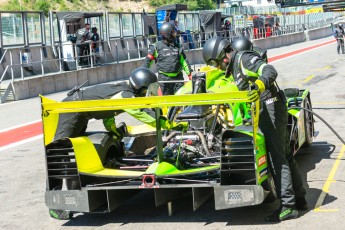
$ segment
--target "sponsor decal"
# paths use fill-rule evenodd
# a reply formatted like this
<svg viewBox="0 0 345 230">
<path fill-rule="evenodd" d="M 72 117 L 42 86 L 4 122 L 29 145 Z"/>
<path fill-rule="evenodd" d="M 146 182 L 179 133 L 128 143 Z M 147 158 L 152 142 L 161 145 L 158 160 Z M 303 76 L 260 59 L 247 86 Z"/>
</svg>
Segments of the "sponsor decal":
<svg viewBox="0 0 345 230">
<path fill-rule="evenodd" d="M 76 205 L 77 204 L 77 200 L 75 196 L 73 195 L 71 196 L 67 196 L 63 197 L 65 198 L 65 204 L 68 205 Z"/>
<path fill-rule="evenodd" d="M 263 156 L 258 159 L 258 165 L 259 167 L 264 164 L 266 163 L 266 155 Z"/>
<path fill-rule="evenodd" d="M 240 201 L 242 200 L 242 196 L 241 192 L 237 192 L 233 191 L 234 192 L 228 192 L 227 199 L 229 201 Z"/>
<path fill-rule="evenodd" d="M 253 64 L 259 59 L 259 57 L 256 57 L 252 58 L 250 62 Z"/>
<path fill-rule="evenodd" d="M 278 99 L 277 97 L 273 97 L 273 98 L 268 99 L 265 101 L 266 105 L 272 104 L 273 103 L 279 100 Z"/>
<path fill-rule="evenodd" d="M 268 168 L 265 168 L 259 172 L 259 178 L 261 178 L 265 176 L 265 174 L 266 176 L 268 172 Z"/>
</svg>

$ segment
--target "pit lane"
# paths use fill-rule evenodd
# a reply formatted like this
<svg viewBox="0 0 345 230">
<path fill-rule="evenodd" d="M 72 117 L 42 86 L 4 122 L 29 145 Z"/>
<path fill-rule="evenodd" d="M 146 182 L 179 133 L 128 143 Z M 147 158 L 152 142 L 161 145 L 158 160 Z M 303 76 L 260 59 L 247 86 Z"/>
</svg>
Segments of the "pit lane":
<svg viewBox="0 0 345 230">
<path fill-rule="evenodd" d="M 43 140 L 39 137 L 30 141 L 0 147 L 0 166 L 1 170 L 0 179 L 0 229 L 82 229 L 86 227 L 90 228 L 109 229 L 119 228 L 126 229 L 188 229 L 194 229 L 202 227 L 213 229 L 219 229 L 229 225 L 232 229 L 272 229 L 278 227 L 284 229 L 307 229 L 342 229 L 342 218 L 345 212 L 341 205 L 345 202 L 343 174 L 345 169 L 343 161 L 345 147 L 329 129 L 316 118 L 315 128 L 320 133 L 311 147 L 301 150 L 296 156 L 307 191 L 307 200 L 311 210 L 300 213 L 299 219 L 291 220 L 277 224 L 268 224 L 263 221 L 265 216 L 274 210 L 277 204 L 269 204 L 218 211 L 214 210 L 212 199 L 194 213 L 189 196 L 173 203 L 174 215 L 169 217 L 166 206 L 155 207 L 152 193 L 146 191 L 113 212 L 106 214 L 89 214 L 79 215 L 71 221 L 58 221 L 50 218 L 44 202 L 45 180 L 45 164 L 43 154 Z M 344 63 L 345 55 L 337 55 L 336 50 L 336 44 L 333 42 L 292 56 L 275 60 L 272 64 L 279 70 L 278 82 L 281 88 L 296 87 L 309 89 L 314 110 L 335 128 L 341 137 L 345 138 L 345 94 L 343 90 L 343 82 L 345 70 Z M 22 124 L 38 120 L 40 115 L 39 98 L 35 98 L 18 102 L 0 105 L 0 132 Z M 269 57 L 287 53 L 330 41 L 331 37 L 267 51 Z M 60 101 L 65 96 L 66 92 L 47 96 Z M 96 126 L 100 124 L 92 121 L 90 126 Z M 129 120 L 125 115 L 120 118 Z"/>
</svg>

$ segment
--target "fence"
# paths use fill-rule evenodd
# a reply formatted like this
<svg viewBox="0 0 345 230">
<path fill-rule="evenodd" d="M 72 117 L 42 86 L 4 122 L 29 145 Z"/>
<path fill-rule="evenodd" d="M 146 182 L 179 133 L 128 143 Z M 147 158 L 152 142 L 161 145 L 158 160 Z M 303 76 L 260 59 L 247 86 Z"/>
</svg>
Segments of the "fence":
<svg viewBox="0 0 345 230">
<path fill-rule="evenodd" d="M 13 81 L 17 79 L 23 79 L 34 76 L 40 76 L 91 67 L 142 59 L 146 56 L 149 45 L 157 41 L 160 37 L 154 36 L 148 36 L 144 33 L 142 13 L 106 13 L 105 21 L 99 18 L 88 19 L 92 26 L 98 23 L 103 40 L 99 41 L 101 51 L 92 51 L 91 42 L 88 46 L 89 53 L 78 56 L 77 47 L 74 43 L 67 41 L 61 42 L 56 15 L 51 14 L 47 20 L 41 12 L 0 12 L 0 65 L 1 72 L 0 84 L 6 80 Z M 336 16 L 341 16 L 334 13 L 302 15 L 290 15 L 284 18 L 282 26 L 266 27 L 259 28 L 247 27 L 242 28 L 234 26 L 234 30 L 226 31 L 215 31 L 208 33 L 201 32 L 199 17 L 197 13 L 179 13 L 180 31 L 186 31 L 180 34 L 179 41 L 187 51 L 202 48 L 206 40 L 214 36 L 225 36 L 231 40 L 238 36 L 243 36 L 253 39 L 260 39 L 301 32 L 310 29 L 324 27 L 334 22 Z M 70 56 L 66 55 L 66 50 L 70 50 Z M 83 58 L 85 62 L 78 62 Z"/>
</svg>

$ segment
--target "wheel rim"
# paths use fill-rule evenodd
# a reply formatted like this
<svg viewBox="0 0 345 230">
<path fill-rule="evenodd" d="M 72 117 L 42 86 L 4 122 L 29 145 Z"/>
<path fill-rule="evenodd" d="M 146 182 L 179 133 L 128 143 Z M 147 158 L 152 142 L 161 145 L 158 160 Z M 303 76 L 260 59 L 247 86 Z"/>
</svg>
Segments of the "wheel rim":
<svg viewBox="0 0 345 230">
<path fill-rule="evenodd" d="M 313 136 L 313 116 L 311 112 L 307 111 L 305 111 L 305 126 L 306 136 L 307 142 L 312 142 Z M 305 108 L 309 110 L 311 110 L 311 105 L 309 99 L 305 101 Z"/>
</svg>

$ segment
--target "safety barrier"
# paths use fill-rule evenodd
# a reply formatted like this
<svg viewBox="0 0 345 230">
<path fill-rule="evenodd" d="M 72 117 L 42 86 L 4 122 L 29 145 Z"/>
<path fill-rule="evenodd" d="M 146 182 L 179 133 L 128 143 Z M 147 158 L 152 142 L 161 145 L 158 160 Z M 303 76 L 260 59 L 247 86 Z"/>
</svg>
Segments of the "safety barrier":
<svg viewBox="0 0 345 230">
<path fill-rule="evenodd" d="M 69 60 L 60 56 L 63 45 L 55 46 L 39 46 L 30 48 L 31 57 L 31 62 L 23 62 L 21 57 L 25 50 L 18 48 L 19 57 L 12 54 L 13 50 L 6 52 L 3 62 L 11 62 L 6 66 L 0 79 L 0 83 L 7 79 L 11 80 L 6 90 L 11 89 L 14 95 L 14 100 L 19 100 L 37 96 L 39 94 L 45 94 L 57 92 L 70 89 L 77 85 L 89 80 L 88 85 L 92 85 L 110 81 L 126 79 L 129 75 L 131 71 L 140 66 L 147 53 L 148 46 L 158 40 L 156 38 L 128 38 L 124 39 L 118 39 L 107 42 L 100 42 L 104 48 L 100 63 L 96 63 L 92 61 L 96 57 L 94 53 L 84 56 L 91 60 L 85 68 L 78 65 L 78 57 L 71 58 L 67 64 L 65 63 Z M 307 36 L 311 39 L 315 39 L 331 35 L 331 27 L 326 27 L 319 29 L 311 30 L 307 32 L 298 27 L 280 27 L 275 30 L 271 30 L 271 35 L 267 36 L 268 31 L 263 30 L 264 38 L 253 39 L 254 45 L 266 49 L 283 46 L 305 41 Z M 183 36 L 180 36 L 180 40 L 185 48 L 187 57 L 191 64 L 198 64 L 203 63 L 202 56 L 202 46 L 208 38 L 218 35 L 227 35 L 222 31 L 208 34 L 191 33 L 186 41 Z M 243 29 L 240 34 L 236 33 L 229 34 L 229 39 L 238 36 L 243 35 Z M 250 37 L 254 37 L 254 32 L 251 28 L 246 31 Z M 7 96 L 5 91 L 1 98 L 1 102 L 5 102 Z M 72 44 L 63 44 L 71 46 L 76 54 L 76 47 Z M 69 71 L 77 68 L 78 71 Z M 32 73 L 40 73 L 40 75 L 35 75 Z M 283 32 L 280 35 L 278 29 Z M 21 64 L 13 64 L 17 61 Z M 65 71 L 66 66 L 69 68 Z"/>
</svg>

